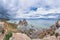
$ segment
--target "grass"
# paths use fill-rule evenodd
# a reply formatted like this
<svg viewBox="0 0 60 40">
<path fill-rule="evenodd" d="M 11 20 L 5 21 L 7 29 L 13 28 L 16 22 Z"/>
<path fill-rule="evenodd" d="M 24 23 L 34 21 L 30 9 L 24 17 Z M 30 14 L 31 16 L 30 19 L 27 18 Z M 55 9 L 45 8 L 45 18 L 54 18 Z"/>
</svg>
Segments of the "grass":
<svg viewBox="0 0 60 40">
<path fill-rule="evenodd" d="M 4 30 L 5 28 L 8 32 L 12 31 L 10 32 L 18 32 L 17 28 L 17 24 L 13 23 L 5 22 L 5 23 L 4 26 L 5 24 Z"/>
</svg>

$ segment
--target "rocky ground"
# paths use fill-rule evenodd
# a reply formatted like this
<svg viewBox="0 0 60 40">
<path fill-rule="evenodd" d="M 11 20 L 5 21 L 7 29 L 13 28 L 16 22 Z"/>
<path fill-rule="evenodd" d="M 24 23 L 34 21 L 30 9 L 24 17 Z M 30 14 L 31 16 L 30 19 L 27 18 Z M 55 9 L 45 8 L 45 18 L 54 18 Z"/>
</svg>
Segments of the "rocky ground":
<svg viewBox="0 0 60 40">
<path fill-rule="evenodd" d="M 0 40 L 3 40 L 5 35 L 3 34 L 1 35 L 0 36 Z"/>
<path fill-rule="evenodd" d="M 31 40 L 26 34 L 20 33 L 13 33 L 13 36 L 9 39 L 12 40 Z"/>
<path fill-rule="evenodd" d="M 24 33 L 25 31 L 23 33 L 21 31 L 18 31 L 18 30 L 16 31 L 17 28 L 14 26 L 14 28 L 11 28 L 14 25 L 9 23 L 5 23 L 6 24 L 5 30 L 7 30 L 8 33 L 10 31 L 12 32 L 12 37 L 10 38 L 10 40 L 60 40 L 60 20 L 58 20 L 56 23 L 50 27 L 49 29 L 45 29 L 46 30 L 38 31 L 38 32 L 34 33 L 35 32 L 35 30 L 34 31 L 31 29 L 29 31 L 26 31 L 28 33 L 28 35 L 26 33 Z M 0 35 L 0 40 L 3 40 L 4 39 L 5 35 L 3 34 Z M 25 24 L 25 27 L 27 25 L 27 22 L 26 21 L 22 22 L 22 24 L 20 23 L 22 25 Z M 13 29 L 15 29 L 15 31 Z M 37 36 L 35 37 L 35 35 Z M 32 36 L 32 39 L 31 39 Z M 9 30 L 9 29 L 11 29 Z M 26 23 L 25 23 L 26 22 Z M 15 25 L 15 24 L 14 24 Z M 12 30 L 13 30 L 13 31 Z M 5 31 L 6 32 L 6 31 Z M 29 33 L 28 32 L 29 32 Z M 32 33 L 33 33 L 33 34 Z M 30 35 L 29 34 L 30 34 Z M 31 34 L 32 34 L 32 35 Z M 37 38 L 38 37 L 38 38 Z"/>
</svg>

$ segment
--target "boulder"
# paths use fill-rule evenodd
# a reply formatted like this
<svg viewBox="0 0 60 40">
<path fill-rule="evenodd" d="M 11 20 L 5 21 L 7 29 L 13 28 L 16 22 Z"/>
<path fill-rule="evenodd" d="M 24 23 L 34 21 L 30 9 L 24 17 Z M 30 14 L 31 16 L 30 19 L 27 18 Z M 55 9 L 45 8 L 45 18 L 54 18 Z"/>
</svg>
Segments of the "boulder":
<svg viewBox="0 0 60 40">
<path fill-rule="evenodd" d="M 60 28 L 59 28 L 55 30 L 55 34 L 56 33 L 60 34 Z"/>
</svg>

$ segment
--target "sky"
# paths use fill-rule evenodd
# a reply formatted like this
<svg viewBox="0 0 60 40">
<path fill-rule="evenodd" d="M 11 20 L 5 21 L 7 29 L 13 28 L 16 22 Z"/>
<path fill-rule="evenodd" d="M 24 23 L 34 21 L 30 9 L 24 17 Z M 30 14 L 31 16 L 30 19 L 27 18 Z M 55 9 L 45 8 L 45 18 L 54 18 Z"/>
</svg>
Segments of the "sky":
<svg viewBox="0 0 60 40">
<path fill-rule="evenodd" d="M 0 0 L 0 18 L 4 18 L 15 19 L 25 18 L 32 19 L 45 18 L 56 18 L 54 19 L 59 18 L 60 18 L 60 0 Z"/>
</svg>

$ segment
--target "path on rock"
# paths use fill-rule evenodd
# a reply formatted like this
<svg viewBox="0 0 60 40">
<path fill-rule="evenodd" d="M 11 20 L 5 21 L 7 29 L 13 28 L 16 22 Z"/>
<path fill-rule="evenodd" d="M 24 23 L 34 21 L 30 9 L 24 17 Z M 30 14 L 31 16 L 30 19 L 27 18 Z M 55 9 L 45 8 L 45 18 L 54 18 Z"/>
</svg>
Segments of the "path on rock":
<svg viewBox="0 0 60 40">
<path fill-rule="evenodd" d="M 5 36 L 5 34 L 1 34 L 0 36 L 0 40 L 3 40 Z"/>
</svg>

